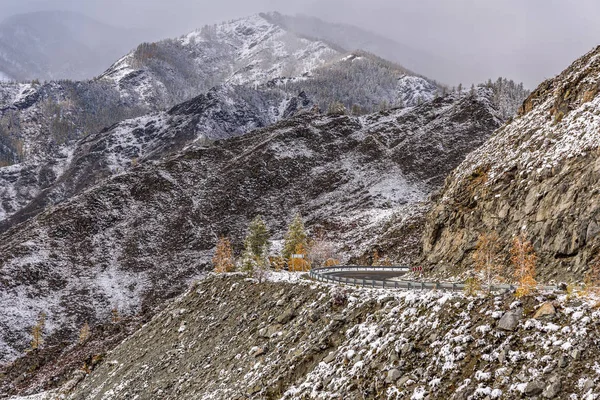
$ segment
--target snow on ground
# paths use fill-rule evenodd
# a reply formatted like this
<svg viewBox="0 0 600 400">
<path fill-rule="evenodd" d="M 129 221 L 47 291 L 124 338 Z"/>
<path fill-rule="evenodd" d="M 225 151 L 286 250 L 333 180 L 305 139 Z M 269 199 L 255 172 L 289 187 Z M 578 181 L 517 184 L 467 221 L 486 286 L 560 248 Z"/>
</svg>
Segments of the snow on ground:
<svg viewBox="0 0 600 400">
<path fill-rule="evenodd" d="M 57 396 L 57 392 L 55 390 L 51 391 L 43 392 L 41 393 L 28 396 L 13 396 L 8 399 L 9 400 L 53 400 L 58 398 Z"/>
</svg>

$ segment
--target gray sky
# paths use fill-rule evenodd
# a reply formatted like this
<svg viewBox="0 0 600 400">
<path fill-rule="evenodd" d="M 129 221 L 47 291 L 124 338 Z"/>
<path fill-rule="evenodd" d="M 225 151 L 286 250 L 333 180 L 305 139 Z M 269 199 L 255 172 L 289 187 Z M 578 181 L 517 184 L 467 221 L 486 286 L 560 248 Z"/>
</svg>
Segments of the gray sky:
<svg viewBox="0 0 600 400">
<path fill-rule="evenodd" d="M 104 22 L 124 26 L 151 29 L 150 39 L 177 36 L 200 26 L 264 11 L 279 11 L 283 13 L 302 13 L 316 16 L 331 22 L 342 22 L 359 26 L 451 61 L 446 65 L 440 65 L 436 76 L 429 76 L 449 84 L 477 82 L 501 76 L 524 82 L 528 88 L 533 88 L 544 79 L 554 76 L 580 56 L 600 43 L 600 25 L 597 21 L 600 11 L 600 2 L 595 0 L 419 0 L 173 0 L 0 0 L 0 19 L 15 13 L 55 9 L 83 12 Z"/>
</svg>

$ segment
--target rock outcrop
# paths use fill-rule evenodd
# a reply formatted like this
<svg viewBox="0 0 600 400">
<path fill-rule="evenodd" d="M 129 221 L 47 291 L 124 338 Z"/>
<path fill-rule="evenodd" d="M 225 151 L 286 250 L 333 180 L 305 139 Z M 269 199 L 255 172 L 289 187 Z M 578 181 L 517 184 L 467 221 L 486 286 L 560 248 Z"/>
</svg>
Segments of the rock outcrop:
<svg viewBox="0 0 600 400">
<path fill-rule="evenodd" d="M 600 244 L 600 88 L 600 47 L 578 60 L 556 78 L 546 81 L 525 101 L 517 118 L 496 132 L 486 144 L 468 156 L 446 181 L 445 185 L 428 217 L 423 240 L 424 255 L 434 271 L 441 274 L 454 274 L 464 272 L 472 263 L 471 256 L 479 234 L 493 230 L 499 233 L 506 255 L 513 237 L 524 230 L 532 242 L 539 257 L 538 276 L 541 280 L 560 279 L 583 279 L 583 275 L 591 262 L 597 257 Z"/>
</svg>

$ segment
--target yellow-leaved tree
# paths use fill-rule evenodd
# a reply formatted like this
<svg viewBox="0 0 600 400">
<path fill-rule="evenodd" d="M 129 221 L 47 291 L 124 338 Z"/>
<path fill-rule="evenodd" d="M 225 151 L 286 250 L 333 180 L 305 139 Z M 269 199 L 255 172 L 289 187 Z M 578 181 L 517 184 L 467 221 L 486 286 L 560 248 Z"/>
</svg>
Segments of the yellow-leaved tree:
<svg viewBox="0 0 600 400">
<path fill-rule="evenodd" d="M 289 271 L 294 272 L 305 272 L 310 270 L 310 264 L 307 258 L 307 253 L 303 245 L 300 243 L 296 245 L 294 253 L 290 257 L 288 261 L 288 267 Z"/>
<path fill-rule="evenodd" d="M 489 233 L 481 234 L 479 237 L 476 249 L 473 255 L 474 265 L 476 276 L 486 287 L 488 291 L 491 291 L 491 286 L 494 282 L 503 280 L 503 267 L 499 258 L 500 243 L 498 234 L 494 231 Z"/>
<path fill-rule="evenodd" d="M 38 350 L 42 346 L 44 341 L 43 338 L 44 329 L 45 329 L 46 314 L 43 312 L 40 314 L 37 322 L 32 329 L 32 339 L 31 346 L 32 350 Z"/>
<path fill-rule="evenodd" d="M 513 240 L 513 244 L 511 250 L 511 258 L 514 268 L 514 276 L 519 284 L 516 294 L 517 297 L 521 297 L 529 295 L 536 289 L 537 283 L 535 279 L 535 274 L 537 259 L 533 246 L 530 241 L 528 241 L 524 232 L 517 236 Z"/>
<path fill-rule="evenodd" d="M 219 273 L 227 273 L 235 271 L 235 265 L 231 243 L 229 239 L 225 237 L 221 237 L 218 242 L 215 253 L 212 260 L 214 268 L 214 272 Z"/>
<path fill-rule="evenodd" d="M 86 322 L 82 327 L 80 330 L 79 335 L 79 344 L 81 345 L 85 343 L 89 339 L 91 332 L 89 324 Z"/>
</svg>

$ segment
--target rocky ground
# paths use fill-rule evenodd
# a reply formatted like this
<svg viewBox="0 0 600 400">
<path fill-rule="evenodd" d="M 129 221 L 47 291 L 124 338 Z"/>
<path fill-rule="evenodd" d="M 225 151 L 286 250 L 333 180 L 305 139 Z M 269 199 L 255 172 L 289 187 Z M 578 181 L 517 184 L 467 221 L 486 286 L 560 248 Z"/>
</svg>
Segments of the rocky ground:
<svg viewBox="0 0 600 400">
<path fill-rule="evenodd" d="M 166 399 L 338 399 L 443 399 L 595 398 L 600 391 L 597 383 L 600 368 L 597 362 L 600 314 L 594 302 L 557 293 L 541 294 L 517 301 L 512 294 L 467 297 L 461 293 L 423 292 L 401 292 L 348 288 L 318 284 L 281 273 L 272 275 L 268 281 L 259 283 L 240 275 L 212 276 L 194 287 L 112 351 L 88 374 L 76 373 L 72 380 L 52 395 L 75 399 L 161 398 Z"/>
</svg>

